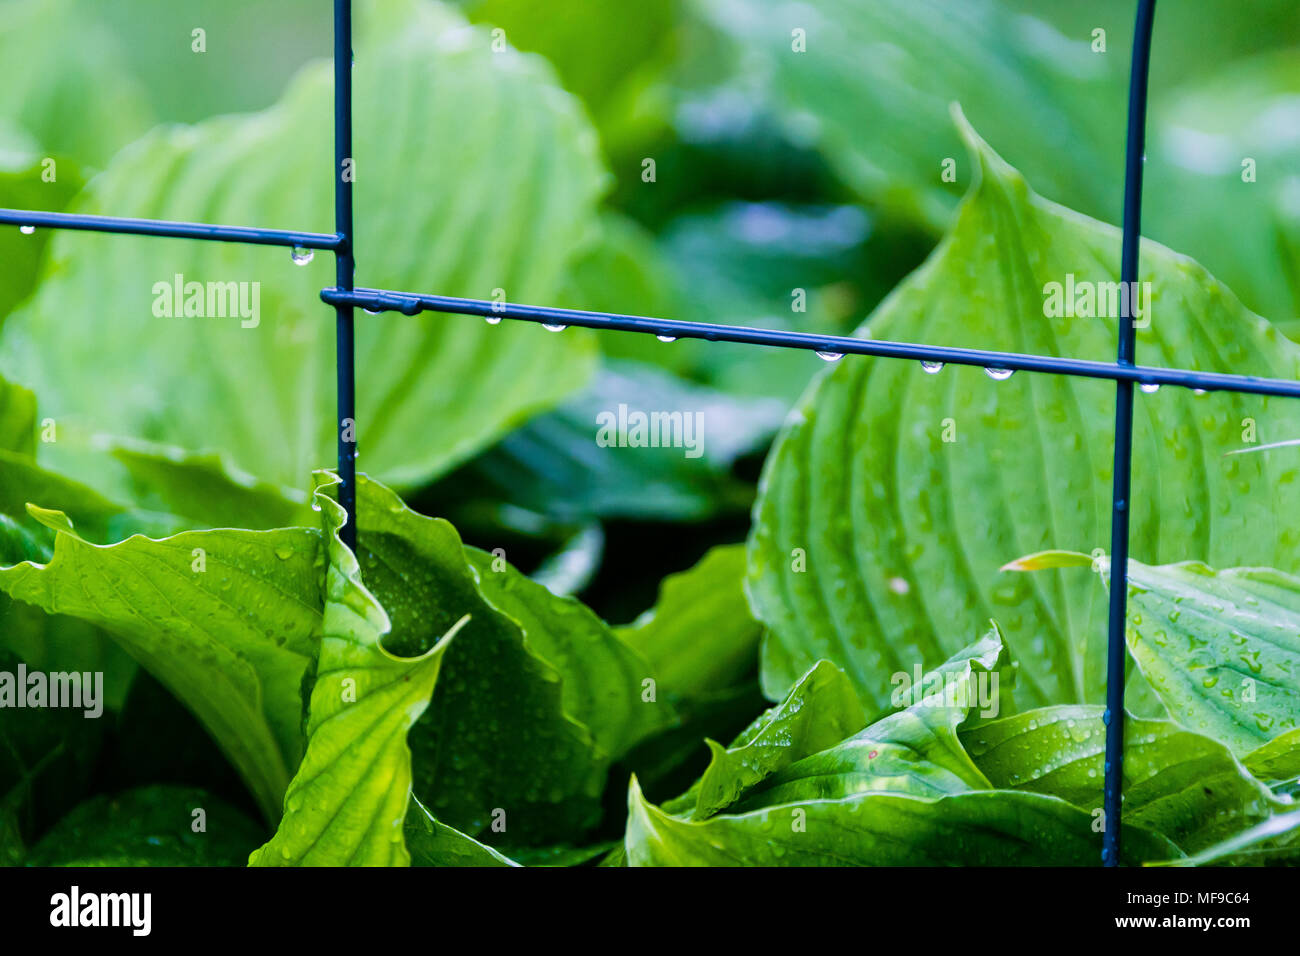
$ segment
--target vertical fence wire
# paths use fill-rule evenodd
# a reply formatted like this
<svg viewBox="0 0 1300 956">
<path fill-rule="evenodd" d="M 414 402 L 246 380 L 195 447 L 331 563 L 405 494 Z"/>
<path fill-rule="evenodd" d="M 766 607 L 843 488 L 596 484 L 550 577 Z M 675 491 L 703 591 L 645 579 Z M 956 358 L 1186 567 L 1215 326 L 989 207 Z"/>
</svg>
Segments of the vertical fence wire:
<svg viewBox="0 0 1300 956">
<path fill-rule="evenodd" d="M 1121 380 L 1116 383 L 1110 582 L 1108 627 L 1105 729 L 1103 865 L 1119 865 L 1122 837 L 1123 740 L 1125 721 L 1124 699 L 1127 657 L 1125 639 L 1131 480 L 1133 403 L 1133 381 Z M 1139 0 L 1134 33 L 1129 99 L 1121 263 L 1121 305 L 1118 332 L 1118 365 L 1133 366 L 1135 357 L 1135 332 L 1133 317 L 1138 275 L 1142 184 L 1150 46 L 1156 0 Z"/>
<path fill-rule="evenodd" d="M 355 273 L 352 190 L 354 175 L 352 143 L 352 25 L 351 0 L 334 0 L 335 160 L 335 215 L 339 244 L 336 250 L 336 285 L 347 292 L 353 290 Z M 341 541 L 354 551 L 356 546 L 356 462 L 357 436 L 355 394 L 354 305 L 336 302 L 336 353 L 337 449 L 340 504 L 345 512 L 345 523 L 340 530 Z"/>
</svg>

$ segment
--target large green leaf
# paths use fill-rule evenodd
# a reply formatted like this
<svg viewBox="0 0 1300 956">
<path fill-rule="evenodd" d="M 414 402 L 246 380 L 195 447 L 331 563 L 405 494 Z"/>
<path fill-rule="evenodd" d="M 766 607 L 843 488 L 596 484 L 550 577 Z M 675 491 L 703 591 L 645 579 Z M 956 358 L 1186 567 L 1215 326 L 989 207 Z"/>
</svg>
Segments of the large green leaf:
<svg viewBox="0 0 1300 956">
<path fill-rule="evenodd" d="M 646 802 L 634 781 L 629 795 L 628 864 L 634 866 L 739 866 L 1096 865 L 1100 859 L 1100 835 L 1092 832 L 1090 815 L 1058 798 L 1013 791 L 972 791 L 932 800 L 890 793 L 867 793 L 836 800 L 813 799 L 695 821 L 677 818 Z M 1126 830 L 1125 857 L 1132 861 L 1161 860 L 1177 856 L 1177 849 L 1158 836 L 1136 827 Z"/>
<path fill-rule="evenodd" d="M 712 755 L 711 763 L 700 780 L 689 792 L 671 806 L 685 812 L 693 819 L 704 819 L 732 804 L 744 792 L 768 777 L 802 758 L 833 747 L 862 728 L 867 719 L 855 692 L 841 670 L 823 660 L 801 678 L 784 701 L 759 717 L 726 748 L 711 740 L 707 741 Z"/>
<path fill-rule="evenodd" d="M 581 96 L 597 122 L 606 150 L 627 161 L 630 149 L 649 140 L 665 126 L 671 106 L 665 75 L 676 44 L 681 0 L 647 0 L 634 4 L 605 4 L 579 0 L 553 0 L 545 6 L 529 0 L 470 0 L 467 6 L 474 20 L 502 28 L 506 43 L 543 54 L 555 64 L 565 88 Z"/>
<path fill-rule="evenodd" d="M 332 256 L 322 254 L 300 269 L 283 249 L 64 233 L 52 241 L 47 278 L 34 299 L 7 323 L 0 365 L 39 394 L 46 414 L 68 424 L 70 434 L 105 432 L 224 454 L 233 466 L 277 485 L 300 486 L 311 470 L 335 459 L 334 323 L 318 292 L 333 282 Z M 355 68 L 357 255 L 359 284 L 490 298 L 498 288 L 512 301 L 547 301 L 560 285 L 566 263 L 585 241 L 604 180 L 594 137 L 574 101 L 559 91 L 543 61 L 492 50 L 490 37 L 442 7 L 418 0 L 384 3 L 357 4 L 359 42 Z M 524 323 L 497 328 L 468 317 L 359 314 L 357 329 L 360 449 L 369 470 L 400 483 L 417 483 L 457 462 L 583 383 L 594 357 L 592 339 L 577 329 L 558 335 Z M 120 154 L 77 204 L 77 211 L 330 231 L 331 73 L 326 63 L 304 68 L 280 102 L 263 113 L 159 130 Z M 156 317 L 177 274 L 197 283 L 243 283 L 245 311 L 225 317 Z M 67 441 L 41 448 L 60 469 L 82 477 L 104 465 Z M 252 317 L 253 288 L 259 289 L 259 316 Z"/>
<path fill-rule="evenodd" d="M 404 824 L 404 835 L 412 866 L 465 866 L 510 867 L 518 864 L 489 847 L 435 819 L 413 796 Z"/>
<path fill-rule="evenodd" d="M 1196 561 L 1153 567 L 1130 560 L 1127 637 L 1130 654 L 1175 719 L 1192 730 L 1223 742 L 1240 758 L 1300 726 L 1300 578 L 1268 568 L 1230 568 L 1217 571 Z M 1109 574 L 1109 562 L 1097 562 L 1103 575 Z"/>
<path fill-rule="evenodd" d="M 74 531 L 65 514 L 37 509 L 33 512 L 55 532 L 54 556 L 46 563 L 23 562 L 0 570 L 0 588 L 10 596 L 55 613 L 75 617 L 109 631 L 132 656 L 159 679 L 200 719 L 244 778 L 268 818 L 275 819 L 285 787 L 302 753 L 300 684 L 316 653 L 320 627 L 319 536 L 310 530 L 188 532 L 157 540 L 137 535 L 114 545 L 94 545 Z"/>
<path fill-rule="evenodd" d="M 1272 797 L 1266 788 L 1252 778 L 1222 744 L 1186 730 L 1169 721 L 1141 719 L 1130 715 L 1125 721 L 1124 822 L 1161 832 L 1191 854 L 1264 820 L 1289 805 Z M 961 741 L 980 770 L 998 787 L 1055 795 L 1089 812 L 1101 808 L 1105 753 L 1105 732 L 1101 706 L 1065 705 L 1030 711 L 984 724 L 961 734 Z"/>
<path fill-rule="evenodd" d="M 329 493 L 337 484 L 337 478 L 315 494 L 329 546 L 322 638 L 308 713 L 306 751 L 285 796 L 284 815 L 273 838 L 250 857 L 250 865 L 409 865 L 411 859 L 402 834 L 410 797 L 412 774 L 407 732 L 428 705 L 449 640 L 466 620 L 462 619 L 426 651 L 414 658 L 395 657 L 382 643 L 394 625 L 377 598 L 363 585 L 358 560 L 337 536 L 348 515 Z"/>
<path fill-rule="evenodd" d="M 1045 547 L 1098 548 L 1109 540 L 1114 387 L 1098 382 L 1021 373 L 999 382 L 974 369 L 948 367 L 935 376 L 908 362 L 849 356 L 820 376 L 791 415 L 765 468 L 750 545 L 748 587 L 758 616 L 770 629 L 763 660 L 765 690 L 776 698 L 815 660 L 826 657 L 845 669 L 866 701 L 878 705 L 887 697 L 891 675 L 935 665 L 995 616 L 1021 650 L 1018 689 L 1025 704 L 1101 701 L 1105 666 L 1105 597 L 1081 575 L 1057 571 L 1031 577 L 999 572 L 1007 560 Z M 1114 319 L 1046 316 L 1044 289 L 1050 282 L 1116 282 L 1120 243 L 1119 232 L 1041 199 L 967 127 L 963 127 L 980 175 L 946 239 L 927 263 L 884 302 L 861 332 L 879 338 L 1109 360 L 1115 355 Z M 1200 555 L 1219 564 L 1259 563 L 1297 570 L 1296 531 L 1259 534 L 1300 506 L 1294 465 L 1268 455 L 1222 457 L 1252 420 L 1265 437 L 1300 432 L 1300 410 L 1293 403 L 1231 394 L 1203 396 L 1168 388 L 1140 396 L 1135 415 L 1132 546 L 1135 557 L 1156 562 Z M 1300 374 L 1300 352 L 1194 263 L 1155 244 L 1143 246 L 1141 281 L 1152 283 L 1153 321 L 1138 333 L 1138 358 L 1160 364 L 1292 378 Z"/>
<path fill-rule="evenodd" d="M 417 515 L 384 486 L 362 477 L 358 486 L 361 577 L 393 621 L 392 652 L 412 656 L 422 653 L 463 616 L 470 618 L 446 654 L 431 704 L 412 729 L 409 740 L 414 757 L 414 792 L 439 821 L 497 845 L 547 843 L 572 837 L 594 824 L 609 762 L 647 734 L 673 720 L 671 703 L 643 698 L 643 682 L 652 676 L 649 665 L 576 600 L 553 596 L 496 556 L 465 548 L 449 522 Z"/>
<path fill-rule="evenodd" d="M 994 790 L 958 740 L 959 727 L 988 725 L 977 714 L 1002 703 L 990 676 L 1010 677 L 1014 670 L 997 628 L 936 670 L 937 678 L 898 691 L 905 707 L 832 744 L 842 727 L 852 727 L 862 712 L 849 683 L 826 661 L 809 672 L 783 704 L 762 717 L 726 751 L 714 745 L 714 762 L 693 792 L 661 809 L 646 802 L 635 779 L 630 790 L 626 849 L 629 865 L 897 865 L 1084 864 L 1097 862 L 1100 843 L 1089 814 L 1054 796 L 1033 800 L 1014 790 Z M 1179 852 L 1162 838 L 1135 827 L 1130 859 L 1165 859 Z"/>
<path fill-rule="evenodd" d="M 945 121 L 948 104 L 959 99 L 980 128 L 1015 150 L 1010 157 L 1050 194 L 1096 215 L 1119 207 L 1119 177 L 1110 174 L 1122 125 L 1098 105 L 1123 94 L 1107 58 L 1092 55 L 1084 38 L 1066 39 L 1044 23 L 1016 17 L 994 0 L 976 0 L 956 5 L 937 0 L 820 0 L 815 6 L 771 0 L 707 0 L 702 9 L 747 52 L 758 81 L 785 108 L 792 124 L 817 141 L 849 184 L 875 203 L 941 230 L 970 173 L 959 141 Z M 944 159 L 957 162 L 956 182 L 943 180 Z M 1043 142 L 1070 144 L 1068 149 L 1044 149 Z"/>
</svg>

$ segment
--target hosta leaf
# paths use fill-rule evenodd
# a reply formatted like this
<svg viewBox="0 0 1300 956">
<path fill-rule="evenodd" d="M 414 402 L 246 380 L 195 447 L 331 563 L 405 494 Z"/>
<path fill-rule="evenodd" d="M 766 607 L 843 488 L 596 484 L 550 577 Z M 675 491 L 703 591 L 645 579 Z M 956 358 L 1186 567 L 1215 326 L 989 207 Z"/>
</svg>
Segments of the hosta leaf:
<svg viewBox="0 0 1300 956">
<path fill-rule="evenodd" d="M 840 670 L 828 662 L 822 660 L 801 678 L 786 699 L 760 716 L 726 748 L 711 740 L 706 741 L 713 757 L 703 776 L 689 792 L 665 807 L 673 812 L 684 813 L 692 819 L 704 819 L 732 804 L 741 794 L 772 774 L 805 757 L 834 746 L 863 727 L 867 719 L 851 685 Z"/>
<path fill-rule="evenodd" d="M 994 0 L 981 0 L 955 5 L 933 0 L 820 0 L 815 6 L 777 0 L 710 0 L 701 6 L 761 69 L 755 71 L 799 126 L 816 140 L 848 183 L 873 202 L 941 229 L 961 189 L 941 175 L 945 157 L 956 160 L 960 184 L 969 182 L 959 140 L 944 122 L 949 103 L 960 100 L 978 126 L 1015 149 L 1010 159 L 1026 168 L 1048 194 L 1097 214 L 1119 207 L 1119 177 L 1108 174 L 1121 126 L 1100 116 L 1095 105 L 1123 92 L 1103 57 L 1092 54 L 1086 42 L 1069 40 L 1042 22 L 1015 16 Z M 1069 150 L 1044 150 L 1040 138 L 1023 136 L 1026 128 L 1051 141 L 1071 144 Z"/>
<path fill-rule="evenodd" d="M 207 526 L 265 529 L 312 524 L 306 496 L 295 489 L 272 485 L 234 468 L 220 455 L 187 452 L 178 448 L 125 440 L 114 443 L 109 452 L 129 471 L 133 499 L 144 507 L 181 516 Z"/>
<path fill-rule="evenodd" d="M 1300 729 L 1300 578 L 1269 568 L 1230 568 L 1217 571 L 1196 561 L 1154 567 L 1130 560 L 1127 637 L 1130 654 L 1174 718 L 1188 728 L 1219 740 L 1241 758 L 1281 734 Z M 1104 577 L 1109 575 L 1109 562 L 1101 561 L 1098 566 Z"/>
<path fill-rule="evenodd" d="M 435 819 L 417 799 L 412 796 L 404 825 L 405 841 L 412 866 L 438 866 L 507 867 L 520 865 L 491 848 Z"/>
<path fill-rule="evenodd" d="M 1249 771 L 1260 779 L 1268 781 L 1283 781 L 1300 777 L 1300 729 L 1285 732 L 1242 757 L 1242 761 Z"/>
<path fill-rule="evenodd" d="M 1276 862 L 1294 864 L 1300 857 L 1300 810 L 1278 815 L 1187 858 L 1168 861 L 1168 865 L 1184 866 L 1225 865 L 1263 865 Z"/>
<path fill-rule="evenodd" d="M 1186 730 L 1169 721 L 1141 719 L 1130 715 L 1125 723 L 1123 820 L 1164 834 L 1190 854 L 1262 821 L 1286 805 L 1250 776 L 1222 744 Z M 988 723 L 962 733 L 960 739 L 977 766 L 998 787 L 1055 795 L 1091 813 L 1101 809 L 1105 754 L 1105 730 L 1100 706 L 1065 705 L 1031 711 Z"/>
<path fill-rule="evenodd" d="M 48 277 L 33 300 L 6 323 L 2 366 L 41 396 L 45 414 L 87 433 L 102 432 L 224 454 L 230 464 L 265 481 L 299 488 L 311 470 L 334 459 L 336 440 L 333 317 L 318 295 L 335 277 L 326 253 L 299 269 L 284 249 L 63 233 L 50 245 Z M 511 301 L 545 301 L 559 288 L 566 263 L 585 239 L 604 180 L 591 130 L 539 58 L 492 53 L 490 37 L 446 9 L 417 0 L 359 3 L 355 83 L 356 142 L 384 145 L 356 157 L 358 284 L 489 298 L 500 288 Z M 358 310 L 359 445 L 368 469 L 399 483 L 417 484 L 466 457 L 582 384 L 594 358 L 592 339 L 577 329 L 559 336 L 519 322 L 499 329 L 467 317 L 368 315 Z M 279 103 L 262 113 L 158 130 L 120 154 L 77 204 L 77 211 L 326 231 L 331 229 L 331 71 L 320 62 L 303 69 Z M 214 295 L 204 317 L 166 312 L 177 274 L 187 283 L 241 283 L 241 311 Z M 62 471 L 83 477 L 103 464 L 66 442 L 41 448 Z"/>
<path fill-rule="evenodd" d="M 889 793 L 868 793 L 845 798 L 766 807 L 696 822 L 677 818 L 646 802 L 634 780 L 629 795 L 629 824 L 626 841 L 629 866 L 742 866 L 1095 865 L 1100 861 L 1101 835 L 1092 831 L 1090 815 L 1054 797 L 1010 791 L 972 791 L 932 800 Z M 1179 855 L 1171 843 L 1140 828 L 1127 828 L 1123 850 L 1128 861 L 1162 860 Z"/>
<path fill-rule="evenodd" d="M 251 848 L 263 838 L 262 830 L 240 812 L 214 796 L 199 789 L 170 786 L 150 786 L 110 796 L 97 796 L 81 804 L 53 827 L 33 849 L 26 862 L 34 866 L 107 867 L 152 866 L 240 866 Z"/>
<path fill-rule="evenodd" d="M 73 531 L 65 514 L 36 509 L 35 514 L 56 531 L 53 557 L 46 563 L 25 562 L 0 569 L 0 588 L 10 597 L 102 627 L 195 713 L 245 779 L 263 811 L 273 819 L 278 812 L 283 791 L 302 753 L 300 682 L 316 654 L 320 625 L 319 536 L 310 530 L 188 532 L 157 540 L 137 535 L 114 545 L 94 545 Z"/>
<path fill-rule="evenodd" d="M 594 824 L 609 761 L 646 733 L 672 720 L 671 704 L 642 700 L 642 681 L 651 676 L 648 665 L 580 603 L 551 595 L 495 556 L 465 548 L 450 523 L 416 514 L 379 483 L 363 478 L 358 483 L 361 576 L 393 621 L 392 652 L 413 656 L 424 651 L 463 616 L 470 618 L 447 652 L 432 702 L 411 731 L 415 792 L 438 820 L 471 836 L 491 839 L 494 844 L 537 844 L 566 839 Z M 487 827 L 504 822 L 502 836 Z"/>
<path fill-rule="evenodd" d="M 428 705 L 446 649 L 466 619 L 456 622 L 431 648 L 414 658 L 396 657 L 381 643 L 394 625 L 377 598 L 363 585 L 358 560 L 337 536 L 348 515 L 329 493 L 337 484 L 337 479 L 316 492 L 329 549 L 321 643 L 309 706 L 306 751 L 285 796 L 284 815 L 273 838 L 249 857 L 250 865 L 336 865 L 405 866 L 411 862 L 402 834 L 411 792 L 411 753 L 406 741 L 408 731 Z"/>
<path fill-rule="evenodd" d="M 988 789 L 990 783 L 969 759 L 957 737 L 958 727 L 997 715 L 1004 706 L 1011 707 L 1010 685 L 1015 678 L 1008 652 L 996 625 L 982 639 L 954 655 L 938 669 L 909 686 L 895 687 L 894 701 L 905 706 L 840 741 L 765 775 L 731 809 L 733 813 L 756 807 L 818 799 L 841 799 L 868 792 L 888 792 L 924 797 L 937 797 L 974 789 Z"/>
<path fill-rule="evenodd" d="M 1089 552 L 1109 541 L 1114 389 L 1106 383 L 1022 373 L 997 383 L 977 369 L 949 368 L 930 376 L 913 363 L 849 356 L 818 377 L 793 413 L 766 464 L 750 545 L 748 585 L 757 614 L 771 631 L 764 647 L 764 690 L 777 697 L 815 660 L 826 657 L 846 670 L 866 702 L 881 705 L 892 675 L 939 663 L 992 616 L 1016 639 L 1021 664 L 1017 687 L 1023 703 L 1101 702 L 1105 667 L 1106 596 L 1075 571 L 1022 576 L 998 570 L 1017 556 L 1051 547 Z M 882 304 L 869 322 L 869 334 L 881 338 L 1108 360 L 1115 355 L 1114 319 L 1045 316 L 1044 288 L 1050 282 L 1115 282 L 1121 242 L 1116 231 L 1041 199 L 966 127 L 980 175 L 946 239 L 927 263 Z M 1137 396 L 1131 549 L 1142 561 L 1178 560 L 1192 553 L 1220 564 L 1256 563 L 1296 569 L 1298 533 L 1284 526 L 1275 535 L 1258 533 L 1300 507 L 1299 470 L 1275 453 L 1223 458 L 1252 420 L 1266 436 L 1300 432 L 1300 409 L 1292 403 L 1230 394 L 1200 396 L 1171 388 Z M 1300 374 L 1300 352 L 1192 262 L 1151 243 L 1143 248 L 1141 281 L 1152 283 L 1152 322 L 1138 333 L 1137 355 L 1155 363 L 1293 378 Z"/>
<path fill-rule="evenodd" d="M 743 545 L 713 547 L 694 567 L 663 579 L 656 604 L 630 625 L 617 629 L 618 636 L 646 659 L 660 691 L 676 701 L 732 687 L 754 670 L 761 628 L 750 613 L 742 588 L 745 560 Z"/>
</svg>

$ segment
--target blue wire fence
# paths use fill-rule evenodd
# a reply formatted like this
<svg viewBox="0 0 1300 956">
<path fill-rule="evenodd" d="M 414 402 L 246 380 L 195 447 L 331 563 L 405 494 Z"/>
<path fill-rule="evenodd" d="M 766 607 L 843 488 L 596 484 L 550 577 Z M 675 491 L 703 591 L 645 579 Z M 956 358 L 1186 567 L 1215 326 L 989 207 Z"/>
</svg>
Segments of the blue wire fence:
<svg viewBox="0 0 1300 956">
<path fill-rule="evenodd" d="M 335 154 L 335 234 L 327 234 L 177 222 L 0 209 L 0 224 L 279 246 L 332 251 L 336 258 L 336 286 L 322 290 L 321 299 L 336 311 L 338 465 L 340 502 L 348 516 L 340 537 L 352 549 L 356 543 L 354 318 L 356 306 L 373 313 L 393 311 L 408 315 L 430 312 L 499 318 L 538 323 L 809 350 L 840 355 L 865 355 L 1109 380 L 1116 382 L 1116 404 L 1107 676 L 1103 864 L 1116 867 L 1120 858 L 1124 708 L 1125 642 L 1134 384 L 1176 386 L 1197 390 L 1300 397 L 1300 382 L 1135 365 L 1135 328 L 1126 300 L 1121 312 L 1116 363 L 782 331 L 648 317 L 515 304 L 354 286 L 352 177 L 344 174 L 352 157 L 352 0 L 334 0 Z M 1155 0 L 1138 0 L 1131 69 L 1121 263 L 1121 288 L 1132 288 L 1137 277 L 1148 70 Z"/>
</svg>

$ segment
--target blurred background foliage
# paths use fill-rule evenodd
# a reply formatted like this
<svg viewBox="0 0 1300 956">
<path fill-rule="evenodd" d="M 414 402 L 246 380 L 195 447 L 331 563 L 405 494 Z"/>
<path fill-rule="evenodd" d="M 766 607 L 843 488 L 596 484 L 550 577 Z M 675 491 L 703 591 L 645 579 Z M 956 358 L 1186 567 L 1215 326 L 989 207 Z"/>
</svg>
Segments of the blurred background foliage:
<svg viewBox="0 0 1300 956">
<path fill-rule="evenodd" d="M 803 4 L 808 53 L 792 57 L 790 35 L 773 31 L 775 0 L 461 0 L 460 11 L 519 50 L 544 56 L 593 126 L 608 181 L 586 240 L 566 250 L 555 305 L 847 334 L 934 248 L 969 183 L 970 167 L 947 110 L 957 100 L 976 129 L 1046 197 L 1107 222 L 1120 218 L 1131 0 L 817 0 Z M 602 362 L 593 375 L 573 373 L 573 394 L 404 489 L 414 508 L 452 519 L 469 543 L 506 550 L 512 562 L 622 624 L 649 606 L 662 577 L 690 566 L 713 544 L 744 540 L 759 467 L 781 419 L 822 363 L 809 354 L 611 333 L 598 339 Z M 124 148 L 161 127 L 271 108 L 304 65 L 331 55 L 331 5 L 320 0 L 0 0 L 0 206 L 62 210 Z M 1293 336 L 1300 332 L 1300 6 L 1292 0 L 1200 0 L 1161 6 L 1153 50 L 1144 233 L 1201 261 L 1247 304 Z M 593 454 L 594 414 L 623 402 L 647 408 L 707 409 L 711 445 L 703 458 Z M 46 262 L 48 236 L 0 229 L 0 322 L 32 295 Z M 143 712 L 167 711 L 176 733 L 194 733 L 193 722 L 147 683 L 136 683 L 122 715 L 121 740 L 131 740 Z M 419 201 L 396 179 L 369 186 L 358 221 Z M 332 160 L 323 134 L 319 153 L 274 158 L 304 179 L 326 181 Z M 191 760 L 168 779 L 239 797 L 236 783 L 208 780 Z M 101 465 L 114 491 L 132 497 L 130 450 Z M 114 764 L 114 786 L 153 782 L 158 775 L 140 761 Z M 358 166 L 375 165 L 387 142 L 375 137 L 357 142 Z M 370 264 L 386 250 L 361 248 L 357 283 L 375 284 Z M 330 211 L 321 207 L 313 222 L 257 222 L 284 228 L 329 229 Z M 201 522 L 203 509 L 132 498 L 137 508 L 169 507 Z M 205 30 L 206 53 L 192 51 L 193 29 Z M 59 165 L 55 183 L 41 177 L 50 157 Z M 1256 182 L 1242 181 L 1246 158 L 1255 160 Z M 956 160 L 954 182 L 940 176 L 947 158 Z M 452 145 L 463 130 L 442 129 Z"/>
</svg>

